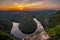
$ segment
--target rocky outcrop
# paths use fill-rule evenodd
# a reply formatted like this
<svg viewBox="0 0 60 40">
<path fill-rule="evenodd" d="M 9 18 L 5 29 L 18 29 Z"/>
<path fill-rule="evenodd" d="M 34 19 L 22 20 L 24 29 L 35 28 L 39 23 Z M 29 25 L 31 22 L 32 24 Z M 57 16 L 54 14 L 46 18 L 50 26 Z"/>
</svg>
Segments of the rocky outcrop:
<svg viewBox="0 0 60 40">
<path fill-rule="evenodd" d="M 50 37 L 49 36 L 44 30 L 44 28 L 42 24 L 35 18 L 33 20 L 36 22 L 37 26 L 37 28 L 35 32 L 33 33 L 32 34 L 36 33 L 36 32 L 40 32 L 40 34 L 36 35 L 34 35 L 31 39 L 31 35 L 29 35 L 25 34 L 20 31 L 18 25 L 19 27 L 19 23 L 17 23 L 13 22 L 13 27 L 15 27 L 11 30 L 11 34 L 12 34 L 17 37 L 20 38 L 22 38 L 22 40 L 49 40 Z M 16 28 L 16 29 L 15 30 L 15 28 Z"/>
<path fill-rule="evenodd" d="M 50 38 L 48 34 L 44 31 L 43 30 L 40 34 L 31 39 L 32 40 L 50 40 Z"/>
</svg>

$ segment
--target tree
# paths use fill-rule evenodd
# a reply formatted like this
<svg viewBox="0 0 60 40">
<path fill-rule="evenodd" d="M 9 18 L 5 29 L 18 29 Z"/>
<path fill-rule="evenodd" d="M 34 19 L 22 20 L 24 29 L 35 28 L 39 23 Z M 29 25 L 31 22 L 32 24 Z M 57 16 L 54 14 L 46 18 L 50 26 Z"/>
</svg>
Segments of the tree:
<svg viewBox="0 0 60 40">
<path fill-rule="evenodd" d="M 0 29 L 6 31 L 10 32 L 13 24 L 12 23 L 10 20 L 4 19 L 0 19 Z"/>
<path fill-rule="evenodd" d="M 49 22 L 49 26 L 46 30 L 51 36 L 52 34 L 52 40 L 60 40 L 60 10 L 55 14 L 51 15 Z"/>
<path fill-rule="evenodd" d="M 19 39 L 18 39 L 5 31 L 0 30 L 0 40 L 21 40 Z"/>
<path fill-rule="evenodd" d="M 37 28 L 37 25 L 33 19 L 33 18 L 26 14 L 22 14 L 21 17 L 19 29 L 20 29 L 22 33 L 29 34 L 33 33 Z"/>
</svg>

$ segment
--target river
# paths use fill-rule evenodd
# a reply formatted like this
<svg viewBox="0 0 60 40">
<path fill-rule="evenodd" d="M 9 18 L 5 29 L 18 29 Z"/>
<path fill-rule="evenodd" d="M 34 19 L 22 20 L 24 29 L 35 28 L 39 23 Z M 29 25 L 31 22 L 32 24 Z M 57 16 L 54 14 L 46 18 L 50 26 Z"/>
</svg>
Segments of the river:
<svg viewBox="0 0 60 40">
<path fill-rule="evenodd" d="M 26 34 L 25 34 L 20 31 L 18 25 L 19 27 L 19 23 L 13 22 L 12 21 L 13 25 L 13 26 L 11 30 L 11 34 L 18 38 L 25 38 L 26 36 L 30 36 Z M 36 22 L 37 26 L 37 28 L 35 32 L 33 34 L 37 32 L 45 31 L 44 30 L 43 25 L 35 18 L 32 19 Z"/>
</svg>

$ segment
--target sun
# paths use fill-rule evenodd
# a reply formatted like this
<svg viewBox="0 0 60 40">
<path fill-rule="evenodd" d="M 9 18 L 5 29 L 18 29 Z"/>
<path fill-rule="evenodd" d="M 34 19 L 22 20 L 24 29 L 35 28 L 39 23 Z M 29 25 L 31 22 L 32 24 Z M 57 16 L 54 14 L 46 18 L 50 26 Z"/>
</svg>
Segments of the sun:
<svg viewBox="0 0 60 40">
<path fill-rule="evenodd" d="M 24 10 L 24 6 L 20 5 L 18 5 L 19 10 Z"/>
<path fill-rule="evenodd" d="M 14 3 L 15 7 L 19 10 L 23 10 L 24 8 L 24 6 L 20 4 L 16 3 Z"/>
</svg>

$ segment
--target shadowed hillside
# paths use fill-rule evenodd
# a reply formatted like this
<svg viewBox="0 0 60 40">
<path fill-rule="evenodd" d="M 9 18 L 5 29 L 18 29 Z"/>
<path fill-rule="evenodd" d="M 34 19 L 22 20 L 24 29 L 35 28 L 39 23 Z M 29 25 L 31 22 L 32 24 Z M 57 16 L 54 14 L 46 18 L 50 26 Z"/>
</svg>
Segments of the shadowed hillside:
<svg viewBox="0 0 60 40">
<path fill-rule="evenodd" d="M 7 39 L 12 40 L 20 40 L 16 38 L 10 34 L 10 31 L 12 27 L 12 22 L 16 22 L 21 23 L 19 27 L 21 31 L 22 32 L 26 34 L 30 34 L 34 32 L 36 30 L 36 26 L 37 26 L 35 22 L 34 23 L 33 18 L 36 17 L 42 24 L 45 28 L 46 31 L 51 35 L 52 35 L 52 37 L 53 39 L 51 40 L 58 40 L 60 36 L 59 37 L 60 33 L 60 29 L 59 31 L 60 25 L 60 11 L 56 12 L 58 13 L 53 13 L 57 11 L 53 11 L 50 15 L 50 12 L 49 11 L 45 11 L 45 13 L 43 12 L 44 13 L 41 12 L 40 14 L 40 11 L 23 11 L 25 12 L 21 11 L 0 11 L 0 39 L 1 39 L 5 40 L 3 39 L 9 40 Z M 30 13 L 31 13 L 31 14 L 30 15 Z M 27 14 L 27 15 L 26 16 L 26 14 Z M 20 28 L 20 26 L 21 26 L 21 27 Z M 34 28 L 34 29 L 33 30 L 33 28 Z M 27 32 L 27 30 L 28 30 L 28 31 Z"/>
<path fill-rule="evenodd" d="M 56 14 L 50 15 L 49 19 L 50 17 L 50 19 L 48 24 L 46 25 L 48 25 L 46 29 L 47 32 L 51 35 L 52 35 L 52 40 L 60 40 L 60 9 L 59 12 L 58 10 Z"/>
<path fill-rule="evenodd" d="M 10 33 L 12 26 L 12 22 L 10 20 L 4 19 L 0 19 L 0 40 L 20 40 L 16 38 L 10 34 Z"/>
</svg>

